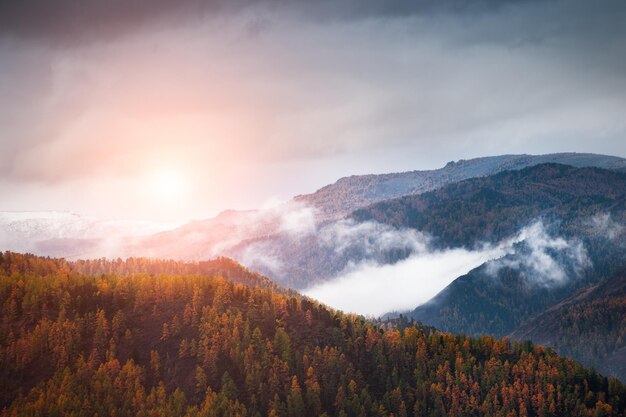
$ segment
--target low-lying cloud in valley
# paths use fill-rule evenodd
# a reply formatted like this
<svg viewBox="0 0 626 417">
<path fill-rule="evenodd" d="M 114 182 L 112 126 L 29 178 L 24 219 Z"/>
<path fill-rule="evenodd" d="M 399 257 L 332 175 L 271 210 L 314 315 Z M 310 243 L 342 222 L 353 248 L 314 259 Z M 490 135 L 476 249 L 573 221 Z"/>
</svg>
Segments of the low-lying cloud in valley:
<svg viewBox="0 0 626 417">
<path fill-rule="evenodd" d="M 459 277 L 486 263 L 485 273 L 496 280 L 503 269 L 519 271 L 529 285 L 552 286 L 561 285 L 578 276 L 591 263 L 582 240 L 560 236 L 539 219 L 509 238 L 499 242 L 479 243 L 467 248 L 443 248 L 434 246 L 432 237 L 415 229 L 394 227 L 373 221 L 359 222 L 349 219 L 318 223 L 315 208 L 291 202 L 262 210 L 245 212 L 225 212 L 214 219 L 190 223 L 180 228 L 142 238 L 142 234 L 157 230 L 154 225 L 137 224 L 135 234 L 122 234 L 116 223 L 103 223 L 66 214 L 46 215 L 43 219 L 18 218 L 13 215 L 0 216 L 2 235 L 12 240 L 0 239 L 7 247 L 40 254 L 72 258 L 89 257 L 96 253 L 114 258 L 125 254 L 193 260 L 207 259 L 225 255 L 235 259 L 252 270 L 262 272 L 282 285 L 298 289 L 306 295 L 339 309 L 366 315 L 379 316 L 389 312 L 411 310 L 429 300 Z M 624 232 L 624 226 L 608 214 L 599 214 L 584 222 L 590 235 L 617 242 Z"/>
<path fill-rule="evenodd" d="M 518 243 L 513 254 L 488 264 L 488 272 L 495 276 L 501 268 L 506 267 L 520 270 L 528 284 L 548 286 L 564 284 L 572 274 L 578 275 L 581 269 L 590 265 L 590 261 L 583 243 L 578 239 L 567 239 L 557 236 L 551 237 L 542 221 L 538 221 L 522 230 L 516 239 Z"/>
<path fill-rule="evenodd" d="M 333 307 L 349 312 L 378 316 L 393 311 L 400 311 L 412 309 L 430 299 L 458 277 L 489 260 L 502 256 L 504 252 L 502 248 L 493 247 L 474 251 L 456 248 L 442 251 L 417 253 L 402 261 L 392 264 L 382 265 L 368 261 L 356 265 L 352 265 L 340 276 L 304 291 L 306 295 L 319 300 Z"/>
<path fill-rule="evenodd" d="M 380 239 L 389 242 L 403 242 L 413 248 L 412 254 L 405 259 L 392 264 L 383 264 L 367 259 L 359 263 L 351 263 L 342 272 L 332 279 L 302 291 L 307 295 L 341 310 L 367 315 L 379 316 L 389 312 L 411 310 L 429 300 L 460 276 L 483 264 L 488 263 L 487 271 L 496 278 L 498 270 L 504 267 L 520 270 L 525 276 L 529 285 L 557 285 L 566 281 L 572 273 L 576 274 L 590 263 L 584 246 L 580 240 L 568 240 L 562 237 L 550 235 L 542 221 L 536 221 L 511 238 L 495 244 L 482 244 L 471 250 L 463 248 L 432 249 L 424 235 L 412 230 L 395 230 L 388 227 L 371 223 L 366 225 L 352 224 L 352 230 L 343 233 L 352 236 L 352 242 L 368 245 Z M 375 235 L 363 234 L 360 239 L 353 239 L 357 230 L 377 230 Z M 336 250 L 346 250 L 343 246 L 338 245 Z M 408 237 L 413 236 L 413 243 Z"/>
<path fill-rule="evenodd" d="M 414 252 L 422 252 L 427 249 L 430 238 L 426 235 L 413 229 L 396 229 L 390 226 L 372 221 L 362 222 L 357 222 L 352 219 L 346 219 L 334 222 L 321 229 L 319 238 L 323 245 L 331 247 L 337 252 L 344 252 L 351 248 L 357 247 L 366 255 L 372 255 L 378 252 L 402 249 Z"/>
<path fill-rule="evenodd" d="M 606 237 L 610 240 L 614 240 L 622 236 L 626 229 L 626 227 L 613 219 L 610 213 L 598 213 L 591 218 L 587 223 L 593 233 L 597 235 Z"/>
</svg>

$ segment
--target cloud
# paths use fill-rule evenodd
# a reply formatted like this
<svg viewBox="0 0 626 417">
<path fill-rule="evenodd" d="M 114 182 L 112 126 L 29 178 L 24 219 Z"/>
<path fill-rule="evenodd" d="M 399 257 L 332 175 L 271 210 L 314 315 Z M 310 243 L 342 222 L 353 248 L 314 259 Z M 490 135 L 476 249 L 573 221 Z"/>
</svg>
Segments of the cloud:
<svg viewBox="0 0 626 417">
<path fill-rule="evenodd" d="M 258 242 L 252 242 L 246 245 L 238 255 L 238 261 L 250 268 L 257 269 L 268 270 L 275 276 L 281 274 L 284 267 L 284 261 L 272 253 L 272 249 L 267 242 L 260 241 Z"/>
<path fill-rule="evenodd" d="M 312 281 L 318 282 L 332 278 L 336 273 L 358 263 L 364 262 L 385 264 L 399 262 L 416 252 L 425 252 L 430 240 L 427 235 L 411 229 L 398 230 L 389 225 L 373 222 L 365 222 L 359 223 L 350 219 L 319 223 L 315 216 L 316 210 L 298 203 L 292 202 L 261 212 L 275 217 L 279 225 L 271 232 L 269 228 L 264 235 L 250 236 L 243 243 L 233 245 L 229 248 L 221 248 L 228 254 L 250 268 L 258 270 L 286 285 L 300 289 L 306 286 Z"/>
<path fill-rule="evenodd" d="M 311 1 L 301 0 L 286 1 L 282 0 L 180 0 L 175 2 L 164 0 L 135 0 L 131 2 L 115 0 L 104 3 L 97 0 L 86 0 L 79 2 L 68 0 L 58 0 L 53 3 L 43 0 L 23 0 L 19 2 L 0 2 L 0 34 L 45 40 L 49 42 L 60 41 L 72 43 L 96 41 L 135 32 L 148 26 L 159 27 L 185 24 L 247 12 L 260 13 L 279 10 L 302 19 L 311 19 L 320 21 L 357 20 L 376 18 L 392 18 L 439 13 L 472 13 L 498 10 L 507 2 L 486 0 L 470 4 L 461 0 L 436 1 L 430 0 L 382 2 L 374 0 Z M 263 26 L 262 20 L 252 20 L 251 25 L 253 35 Z"/>
<path fill-rule="evenodd" d="M 489 263 L 487 270 L 491 275 L 496 276 L 499 270 L 504 267 L 520 270 L 528 285 L 539 285 L 546 286 L 561 285 L 567 282 L 572 275 L 577 276 L 583 268 L 590 266 L 591 262 L 588 257 L 587 252 L 582 242 L 575 238 L 568 240 L 562 237 L 554 237 L 549 234 L 543 222 L 538 221 L 523 229 L 515 239 L 514 250 L 510 255 Z"/>
<path fill-rule="evenodd" d="M 592 230 L 594 234 L 608 238 L 610 240 L 614 240 L 621 236 L 626 230 L 625 226 L 613 220 L 610 213 L 598 213 L 589 220 L 587 224 Z"/>
<path fill-rule="evenodd" d="M 304 289 L 303 293 L 344 311 L 376 316 L 393 311 L 409 310 L 430 299 L 454 280 L 474 268 L 492 259 L 501 257 L 509 251 L 513 240 L 499 245 L 478 245 L 476 249 L 451 248 L 436 250 L 431 247 L 431 237 L 414 229 L 393 227 L 372 221 L 359 223 L 352 219 L 334 221 L 321 228 L 318 235 L 320 245 L 329 248 L 348 264 L 334 276 L 324 277 L 325 281 Z"/>
<path fill-rule="evenodd" d="M 305 295 L 347 312 L 354 312 L 366 315 L 379 316 L 389 312 L 410 310 L 427 301 L 460 276 L 488 261 L 503 254 L 502 248 L 486 248 L 481 250 L 470 251 L 463 249 L 451 249 L 440 251 L 419 253 L 394 264 L 381 264 L 365 261 L 356 265 L 351 265 L 339 276 L 319 285 L 314 286 L 303 291 Z"/>
<path fill-rule="evenodd" d="M 291 202 L 279 207 L 280 223 L 279 232 L 283 232 L 292 235 L 300 236 L 312 234 L 316 232 L 316 208 L 307 207 L 295 202 Z"/>
<path fill-rule="evenodd" d="M 373 254 L 398 249 L 407 250 L 413 252 L 424 252 L 428 246 L 430 238 L 426 235 L 413 229 L 397 229 L 385 224 L 371 221 L 359 223 L 352 219 L 345 219 L 337 221 L 325 226 L 320 231 L 319 238 L 323 246 L 332 247 L 336 252 L 341 253 L 358 248 L 358 252 L 362 253 L 366 256 L 372 256 Z"/>
<path fill-rule="evenodd" d="M 460 248 L 433 249 L 428 245 L 429 239 L 418 232 L 403 229 L 395 230 L 377 224 L 341 224 L 338 229 L 349 229 L 339 234 L 347 239 L 326 240 L 326 242 L 335 244 L 338 251 L 345 251 L 349 244 L 374 248 L 378 247 L 372 242 L 395 242 L 386 248 L 397 245 L 411 247 L 410 256 L 395 263 L 384 263 L 373 259 L 371 251 L 365 250 L 368 257 L 351 263 L 340 273 L 324 282 L 305 289 L 302 293 L 342 310 L 361 314 L 377 316 L 390 312 L 411 310 L 429 300 L 455 280 L 480 265 L 487 264 L 487 272 L 495 278 L 499 270 L 505 267 L 519 270 L 526 278 L 527 285 L 540 285 L 544 286 L 561 285 L 590 264 L 585 247 L 580 240 L 551 236 L 541 220 L 522 229 L 518 234 L 495 244 L 482 244 L 471 250 Z"/>
</svg>

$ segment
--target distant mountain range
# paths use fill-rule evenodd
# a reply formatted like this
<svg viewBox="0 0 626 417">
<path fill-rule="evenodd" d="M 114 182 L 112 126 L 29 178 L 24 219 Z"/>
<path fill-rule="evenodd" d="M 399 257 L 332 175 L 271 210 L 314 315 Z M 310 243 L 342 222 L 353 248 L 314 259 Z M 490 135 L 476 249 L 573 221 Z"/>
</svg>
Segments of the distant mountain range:
<svg viewBox="0 0 626 417">
<path fill-rule="evenodd" d="M 107 256 L 144 255 L 169 257 L 183 259 L 203 259 L 227 253 L 242 261 L 252 261 L 251 267 L 258 267 L 280 282 L 289 284 L 290 266 L 286 265 L 285 274 L 279 274 L 244 257 L 248 241 L 256 246 L 268 239 L 289 240 L 289 237 L 325 224 L 330 221 L 345 218 L 354 211 L 374 203 L 407 195 L 421 194 L 465 179 L 491 175 L 507 170 L 516 170 L 543 163 L 558 163 L 579 167 L 596 167 L 626 172 L 626 159 L 607 155 L 571 153 L 558 153 L 546 155 L 503 155 L 450 162 L 441 169 L 388 174 L 345 177 L 311 194 L 297 196 L 287 203 L 271 209 L 242 211 L 228 210 L 211 219 L 190 222 L 177 228 L 146 222 L 105 222 L 66 212 L 0 212 L 0 247 L 46 255 L 74 258 L 89 256 L 107 246 Z M 304 281 L 291 283 L 300 288 L 308 284 Z M 295 231 L 290 223 L 298 224 Z M 137 242 L 135 237 L 144 237 Z M 115 237 L 115 244 L 109 241 Z"/>
<path fill-rule="evenodd" d="M 27 211 L 23 212 L 7 211 L 0 211 L 0 249 L 9 249 L 22 252 L 28 252 L 42 255 L 71 258 L 106 257 L 124 256 L 119 249 L 127 243 L 140 236 L 148 236 L 173 227 L 169 224 L 162 224 L 146 221 L 107 221 L 70 212 L 56 211 Z"/>
<path fill-rule="evenodd" d="M 614 170 L 626 171 L 626 159 L 612 156 L 592 154 L 572 153 L 557 153 L 542 155 L 503 155 L 450 162 L 440 169 L 415 171 L 377 175 L 361 175 L 342 178 L 335 183 L 324 187 L 312 194 L 296 196 L 294 200 L 319 209 L 321 219 L 336 219 L 349 214 L 353 211 L 373 203 L 406 195 L 419 194 L 439 188 L 445 185 L 470 178 L 487 176 L 508 170 L 517 170 L 544 163 L 558 163 L 578 167 L 596 167 Z"/>
<path fill-rule="evenodd" d="M 549 222 L 562 221 L 564 227 L 576 228 L 584 220 L 598 213 L 612 213 L 618 222 L 626 219 L 624 196 L 626 192 L 626 173 L 596 168 L 580 168 L 559 164 L 542 164 L 516 171 L 507 171 L 490 176 L 470 179 L 447 185 L 435 191 L 387 200 L 356 211 L 350 216 L 357 221 L 375 221 L 397 227 L 408 227 L 427 232 L 436 237 L 438 246 L 471 246 L 480 242 L 500 240 L 514 233 L 535 219 L 541 218 Z M 575 233 L 578 229 L 569 231 Z"/>
<path fill-rule="evenodd" d="M 311 194 L 298 196 L 283 205 L 269 210 L 249 211 L 227 211 L 212 219 L 190 223 L 179 228 L 152 236 L 142 241 L 140 246 L 132 251 L 137 255 L 166 256 L 183 259 L 200 259 L 221 255 L 229 256 L 285 285 L 299 289 L 304 289 L 316 283 L 333 278 L 351 264 L 369 260 L 381 263 L 393 263 L 408 257 L 411 247 L 394 246 L 389 250 L 365 249 L 363 242 L 351 242 L 347 250 L 337 251 L 336 244 L 327 242 L 339 233 L 334 226 L 343 219 L 352 217 L 350 213 L 374 203 L 408 195 L 417 195 L 466 179 L 491 175 L 508 170 L 517 170 L 544 163 L 560 163 L 578 167 L 596 167 L 626 172 L 626 159 L 612 156 L 589 154 L 561 153 L 546 155 L 504 155 L 451 162 L 441 169 L 390 174 L 346 177 Z"/>
</svg>

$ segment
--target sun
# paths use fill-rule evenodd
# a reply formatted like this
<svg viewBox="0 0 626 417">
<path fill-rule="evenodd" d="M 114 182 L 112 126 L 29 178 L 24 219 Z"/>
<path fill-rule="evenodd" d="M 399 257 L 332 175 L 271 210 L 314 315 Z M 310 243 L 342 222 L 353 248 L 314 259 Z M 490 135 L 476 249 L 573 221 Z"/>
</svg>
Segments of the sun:
<svg viewBox="0 0 626 417">
<path fill-rule="evenodd" d="M 149 179 L 149 187 L 153 194 L 164 199 L 173 199 L 181 197 L 188 191 L 188 182 L 186 177 L 180 171 L 173 169 L 162 169 L 153 172 Z"/>
</svg>

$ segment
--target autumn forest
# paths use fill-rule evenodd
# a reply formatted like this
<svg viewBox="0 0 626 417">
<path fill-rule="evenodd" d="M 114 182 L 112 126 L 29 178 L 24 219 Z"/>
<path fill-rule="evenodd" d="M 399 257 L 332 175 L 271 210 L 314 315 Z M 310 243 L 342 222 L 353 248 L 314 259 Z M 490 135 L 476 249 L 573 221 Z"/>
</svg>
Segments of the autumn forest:
<svg viewBox="0 0 626 417">
<path fill-rule="evenodd" d="M 489 337 L 474 338 L 449 334 L 403 322 L 372 323 L 328 308 L 308 298 L 278 288 L 268 280 L 224 258 L 201 264 L 131 258 L 126 261 L 95 260 L 74 262 L 6 252 L 0 255 L 0 293 L 2 321 L 0 331 L 0 384 L 2 416 L 323 416 L 619 416 L 626 407 L 626 387 L 616 379 L 604 377 L 541 346 Z"/>
</svg>

